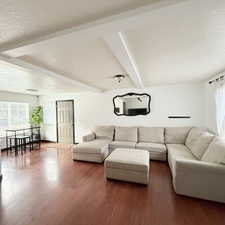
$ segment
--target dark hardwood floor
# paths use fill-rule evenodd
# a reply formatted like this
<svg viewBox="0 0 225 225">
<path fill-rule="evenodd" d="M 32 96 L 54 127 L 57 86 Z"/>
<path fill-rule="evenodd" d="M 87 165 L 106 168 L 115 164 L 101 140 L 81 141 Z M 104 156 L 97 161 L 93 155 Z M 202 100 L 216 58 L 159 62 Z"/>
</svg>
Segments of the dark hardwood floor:
<svg viewBox="0 0 225 225">
<path fill-rule="evenodd" d="M 193 225 L 225 225 L 225 204 L 212 202 L 176 195 L 172 188 L 170 172 L 167 163 L 151 162 L 150 183 L 148 187 L 140 185 L 114 181 L 105 181 L 104 176 L 103 165 L 84 162 L 76 162 L 72 161 L 69 146 L 57 144 L 42 144 L 42 151 L 34 151 L 18 157 L 12 156 L 6 156 L 3 152 L 2 161 L 2 166 L 3 178 L 1 183 L 0 196 L 0 224 L 5 225 L 103 225 Z"/>
</svg>

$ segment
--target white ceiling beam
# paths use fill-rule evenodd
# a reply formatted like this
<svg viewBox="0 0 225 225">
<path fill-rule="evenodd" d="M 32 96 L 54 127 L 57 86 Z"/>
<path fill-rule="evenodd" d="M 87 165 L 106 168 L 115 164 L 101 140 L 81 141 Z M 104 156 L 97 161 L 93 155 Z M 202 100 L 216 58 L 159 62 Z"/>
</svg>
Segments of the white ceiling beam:
<svg viewBox="0 0 225 225">
<path fill-rule="evenodd" d="M 138 67 L 136 63 L 129 45 L 125 35 L 121 32 L 112 35 L 106 36 L 103 38 L 113 54 L 117 59 L 128 75 L 130 77 L 136 88 L 144 88 L 143 82 L 139 72 Z"/>
<path fill-rule="evenodd" d="M 0 54 L 0 60 L 8 63 L 12 65 L 17 66 L 23 69 L 28 70 L 35 71 L 33 72 L 44 74 L 50 77 L 58 79 L 66 83 L 69 83 L 81 88 L 82 88 L 88 91 L 95 92 L 102 92 L 103 90 L 96 88 L 79 81 L 69 78 L 62 74 L 56 73 L 47 69 L 43 68 L 39 66 L 34 65 L 23 60 L 11 57 L 6 56 L 2 54 Z"/>
<path fill-rule="evenodd" d="M 190 0 L 159 0 L 158 2 L 153 2 L 148 5 L 124 12 L 111 16 L 96 20 L 95 21 L 80 25 L 67 29 L 30 40 L 26 40 L 21 42 L 14 43 L 0 47 L 0 51 L 1 53 L 20 48 L 27 46 L 33 45 L 38 43 L 54 39 L 67 35 L 72 34 L 79 34 L 86 37 L 92 34 L 94 35 L 103 36 L 108 32 L 117 32 L 126 29 L 130 26 L 132 26 L 135 24 L 140 24 L 148 18 L 149 12 L 166 7 L 180 3 Z"/>
</svg>

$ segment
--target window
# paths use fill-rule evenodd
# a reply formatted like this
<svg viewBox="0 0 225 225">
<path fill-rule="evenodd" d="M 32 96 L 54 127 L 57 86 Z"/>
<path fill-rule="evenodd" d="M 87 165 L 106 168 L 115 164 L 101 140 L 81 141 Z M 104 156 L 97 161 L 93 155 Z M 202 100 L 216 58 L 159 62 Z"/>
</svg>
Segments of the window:
<svg viewBox="0 0 225 225">
<path fill-rule="evenodd" d="M 29 122 L 29 104 L 25 103 L 6 102 L 0 102 L 0 132 L 3 131 L 4 131 L 9 128 L 27 126 Z"/>
</svg>

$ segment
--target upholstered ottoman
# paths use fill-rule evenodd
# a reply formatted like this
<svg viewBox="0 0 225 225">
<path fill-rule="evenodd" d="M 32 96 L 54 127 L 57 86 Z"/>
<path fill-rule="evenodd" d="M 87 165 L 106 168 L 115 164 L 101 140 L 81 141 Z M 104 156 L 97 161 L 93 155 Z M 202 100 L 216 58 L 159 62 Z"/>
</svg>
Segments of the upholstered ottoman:
<svg viewBox="0 0 225 225">
<path fill-rule="evenodd" d="M 105 171 L 105 177 L 107 178 L 120 180 L 125 181 L 139 183 L 148 185 L 149 181 L 149 163 L 150 165 L 149 156 L 149 152 L 144 150 L 133 149 L 117 148 L 106 158 L 104 163 Z"/>
</svg>

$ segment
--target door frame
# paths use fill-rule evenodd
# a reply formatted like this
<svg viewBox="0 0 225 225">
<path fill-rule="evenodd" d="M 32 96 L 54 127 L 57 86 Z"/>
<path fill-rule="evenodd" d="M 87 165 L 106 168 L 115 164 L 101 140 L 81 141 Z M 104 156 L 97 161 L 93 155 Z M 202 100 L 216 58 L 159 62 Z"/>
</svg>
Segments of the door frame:
<svg viewBox="0 0 225 225">
<path fill-rule="evenodd" d="M 74 116 L 75 116 L 74 111 L 74 100 L 72 99 L 68 99 L 70 100 L 57 100 L 56 103 L 56 128 L 57 140 L 57 144 L 59 139 L 58 134 L 58 103 L 61 102 L 72 102 L 72 116 L 73 114 L 72 119 L 73 117 L 72 121 L 73 125 L 72 123 L 73 129 L 73 144 L 75 144 L 75 128 L 74 121 L 75 123 Z"/>
</svg>

